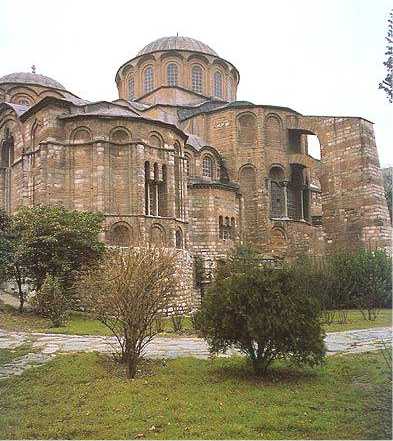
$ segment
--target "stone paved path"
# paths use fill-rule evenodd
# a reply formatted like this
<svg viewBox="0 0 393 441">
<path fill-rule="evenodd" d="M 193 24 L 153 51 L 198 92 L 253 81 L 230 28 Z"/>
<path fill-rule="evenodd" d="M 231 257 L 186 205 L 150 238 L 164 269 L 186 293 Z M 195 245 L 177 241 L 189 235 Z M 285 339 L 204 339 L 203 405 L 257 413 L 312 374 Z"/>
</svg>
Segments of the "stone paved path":
<svg viewBox="0 0 393 441">
<path fill-rule="evenodd" d="M 33 333 L 4 331 L 0 329 L 0 349 L 13 349 L 23 344 L 32 344 L 33 352 L 0 367 L 0 380 L 15 375 L 20 375 L 27 368 L 45 363 L 59 353 L 76 352 L 89 352 L 93 351 L 104 352 L 113 352 L 118 346 L 116 340 L 112 337 Z M 386 344 L 392 344 L 392 328 L 388 327 L 328 333 L 325 339 L 328 355 L 340 353 L 354 353 L 365 352 L 380 349 Z M 196 337 L 178 337 L 174 338 L 162 337 L 156 337 L 146 349 L 146 357 L 151 358 L 171 358 L 192 356 L 199 358 L 209 358 L 209 353 L 205 341 Z M 231 351 L 228 356 L 237 352 Z"/>
</svg>

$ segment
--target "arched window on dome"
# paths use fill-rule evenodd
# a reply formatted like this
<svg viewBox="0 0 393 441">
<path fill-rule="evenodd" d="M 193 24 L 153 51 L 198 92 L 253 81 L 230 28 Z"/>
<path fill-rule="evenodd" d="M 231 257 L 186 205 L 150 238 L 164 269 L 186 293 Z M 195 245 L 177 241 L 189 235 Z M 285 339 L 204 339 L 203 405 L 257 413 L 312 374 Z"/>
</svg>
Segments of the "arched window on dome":
<svg viewBox="0 0 393 441">
<path fill-rule="evenodd" d="M 202 68 L 198 65 L 194 65 L 192 68 L 192 90 L 198 93 L 202 93 L 203 91 L 203 73 Z"/>
<path fill-rule="evenodd" d="M 208 156 L 204 156 L 202 164 L 202 173 L 203 177 L 211 179 L 213 179 L 214 167 L 214 163 L 212 157 L 207 155 Z"/>
<path fill-rule="evenodd" d="M 217 70 L 214 74 L 214 96 L 223 98 L 222 97 L 223 95 L 222 86 L 222 74 L 218 71 Z"/>
<path fill-rule="evenodd" d="M 134 99 L 135 95 L 135 81 L 133 77 L 131 77 L 128 81 L 128 98 L 130 101 Z"/>
<path fill-rule="evenodd" d="M 178 82 L 178 66 L 174 63 L 169 63 L 167 66 L 167 84 L 170 86 L 176 86 Z"/>
<path fill-rule="evenodd" d="M 233 99 L 233 84 L 231 79 L 228 79 L 227 86 L 227 99 L 230 101 L 234 100 Z"/>
<path fill-rule="evenodd" d="M 147 93 L 148 93 L 153 90 L 154 81 L 153 74 L 153 68 L 150 64 L 149 66 L 147 66 L 144 72 L 144 92 Z"/>
</svg>

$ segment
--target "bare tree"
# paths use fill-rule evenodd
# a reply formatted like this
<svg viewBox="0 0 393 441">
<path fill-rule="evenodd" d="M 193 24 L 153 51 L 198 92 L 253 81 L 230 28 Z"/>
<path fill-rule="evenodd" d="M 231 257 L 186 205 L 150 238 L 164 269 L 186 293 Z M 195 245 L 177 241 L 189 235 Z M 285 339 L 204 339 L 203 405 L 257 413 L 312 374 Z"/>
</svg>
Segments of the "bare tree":
<svg viewBox="0 0 393 441">
<path fill-rule="evenodd" d="M 174 303 L 176 295 L 176 281 L 180 274 L 181 268 L 178 264 L 178 250 L 150 245 L 134 247 L 109 249 L 100 263 L 84 272 L 76 284 L 82 300 L 92 314 L 106 326 L 107 326 L 119 342 L 121 349 L 121 360 L 127 364 L 127 378 L 135 378 L 136 369 L 146 346 L 158 332 L 156 325 L 156 321 L 168 307 Z"/>
<path fill-rule="evenodd" d="M 386 39 L 387 44 L 385 53 L 386 59 L 383 63 L 386 69 L 386 76 L 384 80 L 379 84 L 379 88 L 385 91 L 389 102 L 392 103 L 393 99 L 393 10 L 391 10 L 389 16 L 388 21 L 388 27 Z"/>
</svg>

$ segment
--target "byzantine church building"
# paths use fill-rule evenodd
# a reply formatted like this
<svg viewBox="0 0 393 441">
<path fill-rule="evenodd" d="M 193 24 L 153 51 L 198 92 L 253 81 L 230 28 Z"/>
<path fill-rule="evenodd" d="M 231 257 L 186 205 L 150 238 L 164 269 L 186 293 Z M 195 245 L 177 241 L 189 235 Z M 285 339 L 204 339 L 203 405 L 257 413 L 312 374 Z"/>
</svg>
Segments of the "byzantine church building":
<svg viewBox="0 0 393 441">
<path fill-rule="evenodd" d="M 147 45 L 133 58 L 120 66 L 115 76 L 119 98 L 113 101 L 90 102 L 78 97 L 57 81 L 37 73 L 11 73 L 0 78 L 0 206 L 11 214 L 21 206 L 40 204 L 61 204 L 70 209 L 100 211 L 106 215 L 103 236 L 108 244 L 120 246 L 150 241 L 181 249 L 190 275 L 183 282 L 191 297 L 195 284 L 194 260 L 199 255 L 207 275 L 223 255 L 238 242 L 251 243 L 267 258 L 292 258 L 304 254 L 320 256 L 333 247 L 375 247 L 387 249 L 390 245 L 391 225 L 386 203 L 372 123 L 362 117 L 303 115 L 291 108 L 240 101 L 236 98 L 240 75 L 236 67 L 205 44 L 192 38 L 176 36 L 161 38 Z M 320 146 L 320 160 L 309 154 L 309 137 L 317 138 Z"/>
</svg>

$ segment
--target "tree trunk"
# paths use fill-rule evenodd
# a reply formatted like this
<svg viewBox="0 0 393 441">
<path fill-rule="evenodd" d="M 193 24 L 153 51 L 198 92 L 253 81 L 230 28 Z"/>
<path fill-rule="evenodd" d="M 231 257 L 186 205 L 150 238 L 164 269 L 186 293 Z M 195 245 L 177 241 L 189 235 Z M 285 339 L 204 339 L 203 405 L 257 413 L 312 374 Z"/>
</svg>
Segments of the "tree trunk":
<svg viewBox="0 0 393 441">
<path fill-rule="evenodd" d="M 19 298 L 19 312 L 22 313 L 24 312 L 24 300 L 25 302 L 24 294 L 22 288 L 22 283 L 20 279 L 18 277 L 17 281 Z"/>
<path fill-rule="evenodd" d="M 256 358 L 258 359 L 253 360 L 253 365 L 254 371 L 257 376 L 263 376 L 266 374 L 269 364 L 270 366 L 271 360 L 261 359 Z"/>
<path fill-rule="evenodd" d="M 130 351 L 128 354 L 127 359 L 127 378 L 130 379 L 134 379 L 136 375 L 136 371 L 138 360 L 138 358 L 134 351 Z"/>
</svg>

